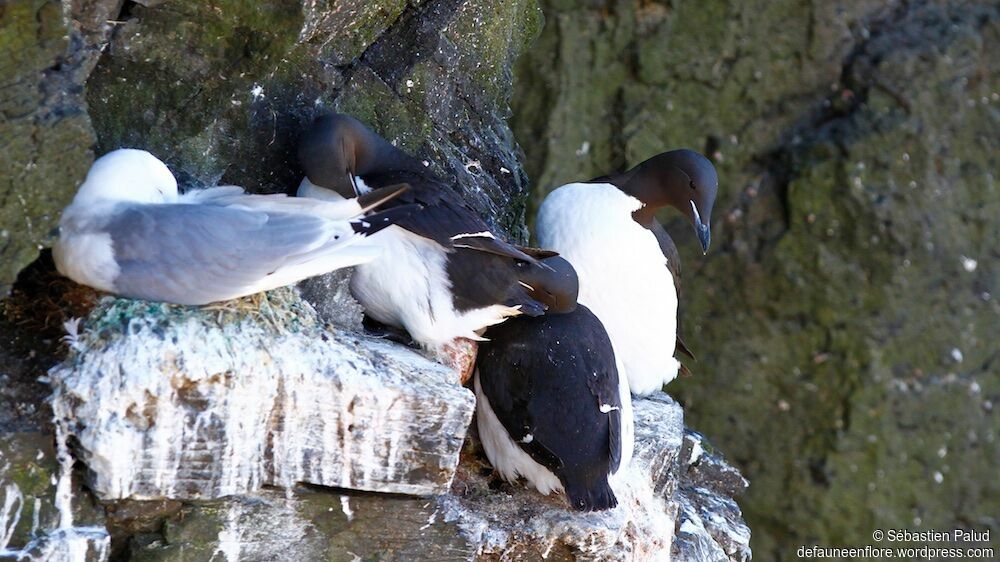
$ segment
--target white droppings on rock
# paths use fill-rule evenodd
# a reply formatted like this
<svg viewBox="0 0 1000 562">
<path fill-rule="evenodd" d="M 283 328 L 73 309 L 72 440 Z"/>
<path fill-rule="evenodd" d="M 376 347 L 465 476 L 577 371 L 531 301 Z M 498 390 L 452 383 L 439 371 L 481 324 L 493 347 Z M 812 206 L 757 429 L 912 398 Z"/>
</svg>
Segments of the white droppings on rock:
<svg viewBox="0 0 1000 562">
<path fill-rule="evenodd" d="M 353 521 L 354 513 L 350 506 L 349 496 L 341 495 L 340 500 L 342 512 L 344 513 L 347 518 L 348 522 Z"/>
<path fill-rule="evenodd" d="M 700 438 L 693 441 L 691 453 L 688 462 L 689 465 L 694 464 L 699 460 L 704 450 L 701 443 Z"/>
<path fill-rule="evenodd" d="M 214 560 L 215 554 L 221 554 L 227 562 L 238 562 L 240 558 L 242 538 L 239 513 L 239 503 L 231 503 L 227 509 L 225 523 L 223 527 L 219 532 L 217 541 L 217 545 L 212 557 Z"/>
<path fill-rule="evenodd" d="M 943 482 L 944 478 L 943 474 L 939 471 L 935 471 L 933 475 L 933 478 L 936 483 L 940 484 Z"/>
<path fill-rule="evenodd" d="M 682 529 L 696 534 L 685 540 L 704 542 L 719 552 L 726 546 L 749 554 L 749 531 L 743 523 L 734 501 L 717 495 L 699 483 L 680 482 L 687 470 L 680 455 L 685 437 L 680 406 L 664 393 L 634 400 L 636 448 L 632 463 L 610 478 L 619 506 L 607 511 L 586 513 L 571 510 L 562 494 L 541 495 L 525 486 L 514 484 L 502 491 L 491 490 L 489 479 L 482 476 L 482 467 L 473 460 L 460 466 L 451 494 L 436 498 L 447 523 L 457 525 L 469 543 L 476 546 L 478 558 L 543 559 L 554 550 L 567 551 L 578 560 L 669 560 L 674 543 L 677 515 L 682 506 L 690 512 L 685 517 L 698 520 Z M 703 524 L 699 518 L 697 505 L 705 505 L 704 501 L 716 501 L 727 510 L 726 515 Z M 695 486 L 703 497 L 692 499 L 686 490 L 681 494 L 681 486 Z M 716 463 L 722 462 L 704 453 Z"/>
<path fill-rule="evenodd" d="M 73 527 L 72 491 L 72 476 L 74 459 L 70 453 L 68 445 L 68 435 L 64 421 L 61 417 L 62 409 L 53 408 L 56 419 L 54 424 L 56 431 L 56 454 L 59 465 L 59 474 L 56 487 L 55 505 L 59 514 L 59 529 L 69 529 Z"/>
<path fill-rule="evenodd" d="M 703 527 L 696 524 L 690 519 L 685 519 L 682 523 L 679 529 L 679 533 L 695 534 L 704 529 Z"/>
<path fill-rule="evenodd" d="M 964 356 L 961 350 L 957 348 L 953 348 L 950 353 L 951 357 L 955 362 L 960 363 L 964 360 Z"/>
<path fill-rule="evenodd" d="M 264 89 L 261 85 L 255 83 L 250 92 L 251 97 L 254 101 L 265 98 Z"/>
<path fill-rule="evenodd" d="M 653 491 L 647 468 L 634 464 L 611 479 L 619 507 L 601 512 L 575 512 L 570 510 L 561 495 L 543 496 L 522 486 L 515 486 L 511 496 L 488 491 L 488 484 L 467 472 L 468 467 L 460 467 L 462 485 L 485 486 L 486 490 L 461 497 L 454 495 L 440 496 L 438 500 L 446 522 L 456 524 L 471 544 L 479 545 L 479 556 L 498 555 L 506 559 L 530 558 L 532 553 L 550 551 L 558 543 L 582 559 L 620 559 L 625 556 L 638 560 L 668 559 L 674 530 L 674 519 L 665 501 Z"/>
<path fill-rule="evenodd" d="M 24 498 L 18 486 L 12 483 L 8 483 L 4 489 L 4 498 L 2 507 L 0 507 L 0 556 L 4 555 L 20 520 L 24 504 Z M 7 470 L 10 467 L 5 466 L 3 470 Z"/>
<path fill-rule="evenodd" d="M 439 510 L 435 509 L 428 518 L 427 523 L 419 528 L 421 531 L 426 530 L 436 522 L 438 511 Z"/>
<path fill-rule="evenodd" d="M 970 273 L 976 271 L 978 264 L 977 260 L 964 256 L 960 256 L 962 266 L 965 271 Z"/>
<path fill-rule="evenodd" d="M 32 524 L 30 535 L 32 539 L 21 548 L 11 548 L 10 544 L 22 516 L 25 500 L 23 493 L 15 483 L 4 485 L 4 497 L 0 515 L 0 559 L 12 559 L 21 562 L 46 562 L 50 561 L 71 562 L 106 562 L 110 553 L 110 536 L 105 528 L 93 526 L 74 526 L 72 471 L 74 461 L 70 454 L 65 430 L 60 422 L 60 412 L 55 410 L 56 443 L 59 471 L 54 483 L 55 492 L 53 502 L 58 514 L 55 529 L 41 529 L 40 513 L 42 508 L 41 498 L 34 496 Z M 4 466 L 0 475 L 10 467 Z"/>
<path fill-rule="evenodd" d="M 471 392 L 455 384 L 455 373 L 401 346 L 326 330 L 317 326 L 277 332 L 253 316 L 219 326 L 213 314 L 186 308 L 187 318 L 162 319 L 150 314 L 129 318 L 123 313 L 133 301 L 108 300 L 91 317 L 97 325 L 115 318 L 106 341 L 89 334 L 82 338 L 82 350 L 51 371 L 54 409 L 64 411 L 92 477 L 90 485 L 102 499 L 205 499 L 253 492 L 265 486 L 291 487 L 298 482 L 371 491 L 424 495 L 447 490 L 475 403 Z"/>
</svg>

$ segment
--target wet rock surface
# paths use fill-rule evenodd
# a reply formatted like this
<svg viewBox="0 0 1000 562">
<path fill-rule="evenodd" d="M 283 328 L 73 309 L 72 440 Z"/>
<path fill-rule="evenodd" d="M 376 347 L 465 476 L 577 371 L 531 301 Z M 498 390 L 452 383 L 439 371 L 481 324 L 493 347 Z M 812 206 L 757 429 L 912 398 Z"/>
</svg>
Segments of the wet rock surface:
<svg viewBox="0 0 1000 562">
<path fill-rule="evenodd" d="M 682 334 L 698 358 L 692 379 L 674 381 L 668 389 L 685 403 L 687 423 L 710 437 L 753 483 L 741 503 L 754 534 L 754 555 L 763 560 L 791 560 L 800 544 L 864 545 L 875 528 L 946 529 L 965 526 L 998 534 L 997 443 L 997 334 L 1000 286 L 996 247 L 1000 193 L 995 186 L 1000 140 L 997 107 L 1000 102 L 1000 11 L 988 2 L 578 2 L 543 1 L 548 23 L 536 46 L 519 62 L 513 121 L 539 199 L 550 188 L 631 165 L 665 149 L 686 146 L 711 155 L 722 179 L 713 224 L 713 248 L 702 258 L 690 226 L 673 210 L 662 215 L 681 252 L 683 265 Z"/>
<path fill-rule="evenodd" d="M 680 459 L 677 464 L 679 488 L 674 497 L 678 507 L 676 534 L 672 549 L 673 558 L 680 560 L 708 560 L 744 562 L 752 558 L 750 543 L 751 533 L 735 500 L 745 492 L 749 484 L 739 471 L 724 461 L 703 436 L 690 430 L 685 430 L 683 447 L 679 453 Z"/>
<path fill-rule="evenodd" d="M 523 206 L 517 204 L 527 185 L 506 119 L 513 59 L 536 34 L 541 21 L 536 5 L 528 0 L 501 3 L 453 0 L 426 1 L 382 0 L 371 2 L 298 2 L 285 0 L 265 3 L 182 1 L 152 5 L 130 4 L 86 90 L 101 153 L 122 146 L 142 147 L 162 157 L 184 183 L 213 185 L 219 182 L 242 185 L 255 192 L 294 192 L 302 176 L 295 157 L 296 135 L 316 115 L 337 109 L 363 120 L 396 145 L 424 159 L 455 186 L 494 225 L 516 236 L 522 236 Z"/>
</svg>

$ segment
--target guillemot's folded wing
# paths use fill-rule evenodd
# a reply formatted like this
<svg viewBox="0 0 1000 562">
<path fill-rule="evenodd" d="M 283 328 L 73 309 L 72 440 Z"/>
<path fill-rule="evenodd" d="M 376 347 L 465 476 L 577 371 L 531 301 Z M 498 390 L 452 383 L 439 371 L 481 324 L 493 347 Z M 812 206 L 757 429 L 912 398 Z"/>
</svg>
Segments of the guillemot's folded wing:
<svg viewBox="0 0 1000 562">
<path fill-rule="evenodd" d="M 533 418 L 533 402 L 534 397 L 533 380 L 530 370 L 536 366 L 519 362 L 511 362 L 505 375 L 495 368 L 480 372 L 480 381 L 481 389 L 488 399 L 495 415 L 515 442 L 537 462 L 550 470 L 555 471 L 563 466 L 562 460 L 534 436 L 539 430 Z M 494 353 L 492 348 L 487 352 Z M 532 363 L 529 356 L 527 362 Z M 503 353 L 502 349 L 495 352 Z M 491 376 L 496 371 L 497 376 Z"/>
<path fill-rule="evenodd" d="M 412 187 L 386 205 L 420 204 L 424 209 L 400 221 L 399 226 L 418 235 L 435 241 L 446 249 L 465 248 L 530 262 L 534 262 L 537 258 L 498 238 L 483 219 L 461 199 L 460 195 L 430 173 L 418 173 L 411 170 L 396 170 L 364 176 L 365 185 L 377 186 L 406 183 Z"/>
</svg>

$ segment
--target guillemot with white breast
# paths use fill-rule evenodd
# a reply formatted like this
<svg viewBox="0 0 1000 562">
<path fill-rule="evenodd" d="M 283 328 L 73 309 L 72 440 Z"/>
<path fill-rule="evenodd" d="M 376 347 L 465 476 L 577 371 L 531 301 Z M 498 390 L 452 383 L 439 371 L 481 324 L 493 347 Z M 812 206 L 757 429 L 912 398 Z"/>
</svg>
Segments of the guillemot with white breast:
<svg viewBox="0 0 1000 562">
<path fill-rule="evenodd" d="M 537 316 L 558 305 L 561 279 L 538 260 L 555 253 L 515 246 L 500 239 L 448 184 L 433 174 L 424 164 L 386 141 L 358 120 L 345 115 L 335 114 L 319 117 L 299 140 L 299 158 L 306 175 L 297 193 L 302 197 L 337 200 L 389 185 L 406 183 L 411 189 L 386 206 L 416 204 L 422 209 L 404 218 L 378 235 L 387 258 L 357 267 L 351 281 L 351 291 L 365 309 L 366 314 L 380 323 L 405 329 L 414 340 L 427 349 L 438 349 L 458 337 L 480 340 L 479 330 L 518 315 Z"/>
<path fill-rule="evenodd" d="M 627 466 L 632 456 L 634 429 L 629 389 L 619 370 L 611 342 L 600 320 L 583 305 L 572 308 L 564 305 L 561 312 L 533 318 L 517 318 L 487 330 L 488 342 L 481 344 L 474 377 L 474 386 L 477 398 L 477 428 L 486 454 L 497 473 L 511 483 L 521 477 L 545 496 L 556 490 L 565 492 L 573 510 L 594 511 L 614 508 L 618 502 L 608 478 Z M 543 260 L 565 276 L 569 286 L 577 278 L 572 266 L 560 256 Z"/>
<path fill-rule="evenodd" d="M 565 185 L 553 190 L 541 204 L 536 223 L 539 244 L 558 252 L 572 263 L 580 278 L 580 303 L 589 307 L 600 319 L 607 330 L 634 394 L 645 395 L 658 390 L 677 375 L 681 365 L 674 357 L 675 347 L 689 353 L 677 336 L 677 320 L 680 266 L 676 247 L 663 227 L 655 218 L 655 212 L 669 205 L 689 218 L 705 253 L 710 245 L 710 218 L 718 187 L 718 178 L 715 168 L 707 158 L 691 150 L 674 150 L 656 155 L 623 173 Z"/>
</svg>

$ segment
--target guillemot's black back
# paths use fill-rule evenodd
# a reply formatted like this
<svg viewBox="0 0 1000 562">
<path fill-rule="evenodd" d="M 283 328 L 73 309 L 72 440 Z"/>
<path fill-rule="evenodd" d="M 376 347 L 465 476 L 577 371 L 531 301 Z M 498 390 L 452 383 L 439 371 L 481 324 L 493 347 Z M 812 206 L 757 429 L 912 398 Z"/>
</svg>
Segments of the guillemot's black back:
<svg viewBox="0 0 1000 562">
<path fill-rule="evenodd" d="M 515 319 L 489 329 L 486 335 L 489 341 L 481 344 L 477 365 L 480 386 L 492 410 L 512 439 L 536 462 L 559 477 L 574 509 L 589 511 L 608 509 L 618 504 L 607 477 L 619 468 L 622 456 L 622 412 L 618 374 L 611 342 L 598 318 L 581 304 L 574 312 Z"/>
<path fill-rule="evenodd" d="M 437 176 L 422 162 L 397 148 L 356 119 L 349 116 L 334 114 L 318 118 L 300 139 L 299 156 L 308 180 L 313 185 L 338 192 L 342 197 L 352 197 L 360 188 L 380 188 L 401 183 L 410 186 L 407 191 L 382 208 L 416 204 L 421 210 L 398 219 L 395 224 L 404 232 L 391 231 L 389 236 L 414 236 L 419 238 L 391 246 L 398 252 L 407 252 L 407 256 L 387 255 L 373 266 L 365 268 L 370 274 L 354 278 L 363 290 L 355 292 L 366 309 L 382 315 L 379 321 L 406 328 L 423 345 L 432 345 L 457 337 L 478 337 L 473 332 L 512 315 L 539 315 L 552 308 L 552 300 L 548 296 L 559 291 L 560 280 L 544 274 L 540 259 L 554 253 L 548 251 L 541 255 L 506 242 L 492 232 L 489 226 L 464 200 L 455 186 Z M 433 290 L 417 295 L 392 287 L 418 275 L 434 284 Z M 445 293 L 451 297 L 447 307 L 433 297 Z M 423 244 L 427 239 L 437 245 Z M 444 272 L 436 271 L 441 263 Z"/>
</svg>

